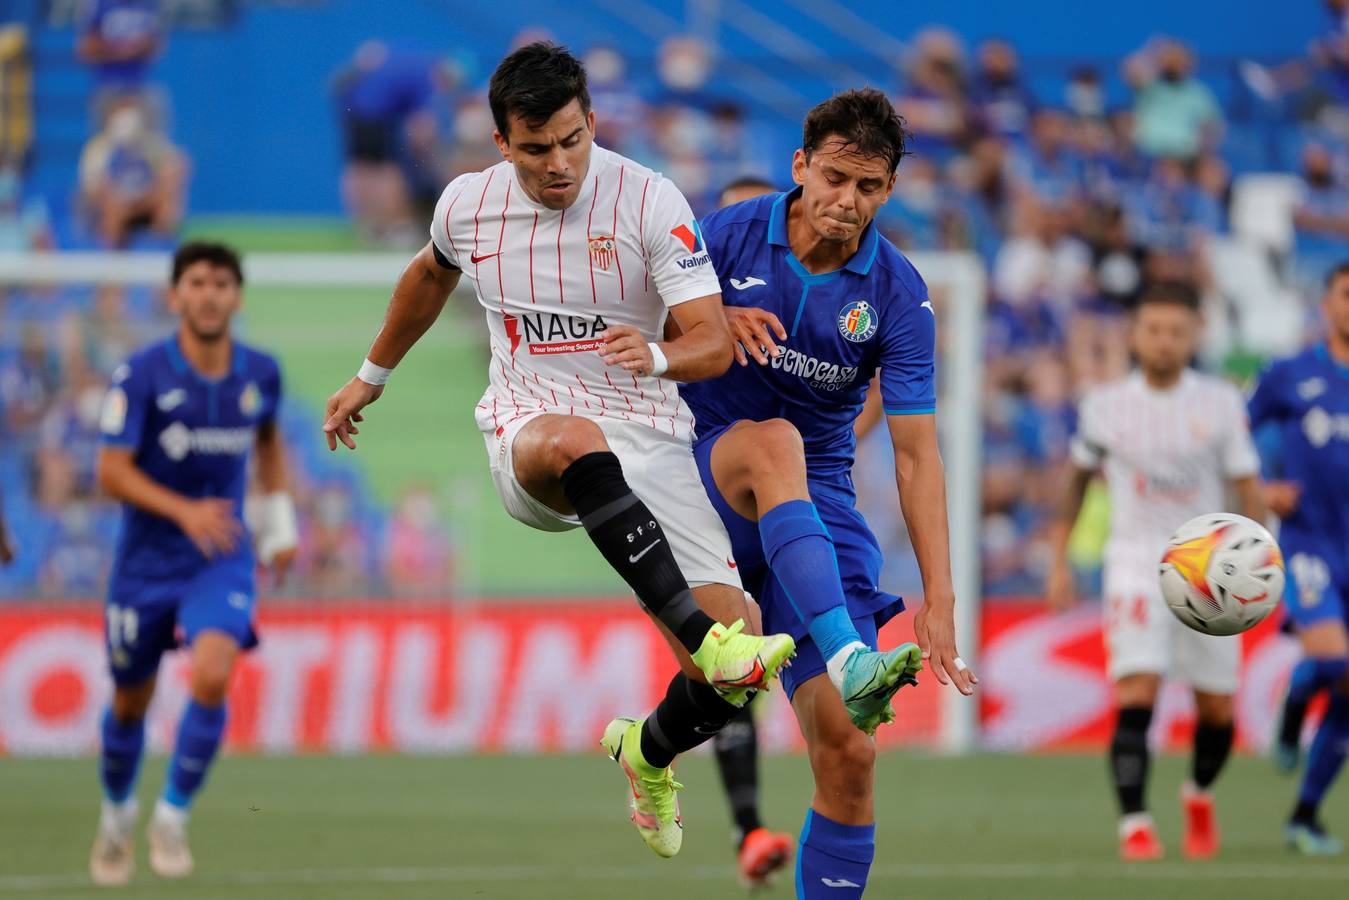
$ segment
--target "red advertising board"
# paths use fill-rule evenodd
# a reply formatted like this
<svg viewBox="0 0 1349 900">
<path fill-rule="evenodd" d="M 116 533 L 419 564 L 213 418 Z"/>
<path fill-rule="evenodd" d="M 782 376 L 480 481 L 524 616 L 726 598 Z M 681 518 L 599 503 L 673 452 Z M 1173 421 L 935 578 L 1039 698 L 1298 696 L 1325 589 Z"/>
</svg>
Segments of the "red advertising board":
<svg viewBox="0 0 1349 900">
<path fill-rule="evenodd" d="M 604 601 L 560 605 L 497 601 L 470 607 L 373 602 L 266 605 L 258 626 L 264 643 L 242 663 L 231 692 L 227 741 L 234 750 L 269 752 L 512 752 L 591 751 L 607 719 L 619 714 L 641 716 L 658 701 L 674 668 L 670 652 L 646 618 L 633 607 Z M 1102 746 L 1110 728 L 1111 706 L 1097 612 L 1093 607 L 1056 617 L 1026 602 L 998 602 L 985 605 L 979 657 L 981 741 L 991 748 L 1019 750 Z M 84 754 L 93 750 L 109 689 L 98 608 L 19 605 L 0 609 L 0 754 Z M 1244 675 L 1238 706 L 1241 739 L 1248 745 L 1264 745 L 1296 645 L 1267 624 L 1245 636 Z M 933 745 L 941 732 L 944 690 L 929 676 L 919 688 L 900 694 L 899 722 L 880 731 L 882 745 Z M 185 698 L 184 661 L 176 654 L 166 657 L 150 722 L 151 746 L 167 747 Z M 770 750 L 799 748 L 800 735 L 780 689 L 761 710 L 761 742 Z M 1156 737 L 1178 739 L 1189 726 L 1192 706 L 1182 686 L 1163 694 Z M 886 644 L 911 639 L 911 616 L 902 616 L 882 633 Z"/>
</svg>

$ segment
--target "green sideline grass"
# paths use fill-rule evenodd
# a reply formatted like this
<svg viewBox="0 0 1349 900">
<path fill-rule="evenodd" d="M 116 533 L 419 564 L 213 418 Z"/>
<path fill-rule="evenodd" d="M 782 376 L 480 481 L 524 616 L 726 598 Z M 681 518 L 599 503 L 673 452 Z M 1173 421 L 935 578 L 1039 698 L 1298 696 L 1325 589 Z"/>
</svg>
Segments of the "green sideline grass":
<svg viewBox="0 0 1349 900">
<path fill-rule="evenodd" d="M 97 890 L 83 881 L 99 798 L 93 760 L 0 760 L 0 897 L 40 900 L 131 897 L 191 900 L 419 900 L 423 898 L 548 898 L 552 900 L 680 900 L 743 896 L 732 875 L 728 816 L 710 757 L 693 757 L 680 764 L 686 831 L 683 852 L 672 862 L 654 858 L 625 819 L 624 784 L 614 765 L 599 755 L 568 757 L 225 757 L 193 812 L 192 836 L 199 872 L 183 884 L 167 884 L 150 876 L 141 843 L 138 879 L 127 891 Z M 1295 787 L 1260 758 L 1237 758 L 1219 785 L 1219 812 L 1225 844 L 1218 860 L 1196 864 L 1180 859 L 1177 791 L 1188 762 L 1178 756 L 1157 760 L 1151 795 L 1168 858 L 1157 864 L 1123 865 L 1115 859 L 1114 814 L 1099 756 L 977 756 L 954 758 L 891 753 L 880 758 L 878 858 L 867 897 L 955 900 L 1244 900 L 1344 898 L 1349 895 L 1349 862 L 1302 860 L 1280 846 L 1280 825 Z M 809 794 L 806 764 L 801 756 L 765 759 L 761 780 L 768 823 L 796 832 Z M 1342 785 L 1325 810 L 1332 827 L 1349 834 L 1349 797 Z M 147 811 L 162 780 L 162 760 L 148 760 L 141 786 L 142 809 Z M 788 878 L 764 897 L 792 897 Z"/>
</svg>

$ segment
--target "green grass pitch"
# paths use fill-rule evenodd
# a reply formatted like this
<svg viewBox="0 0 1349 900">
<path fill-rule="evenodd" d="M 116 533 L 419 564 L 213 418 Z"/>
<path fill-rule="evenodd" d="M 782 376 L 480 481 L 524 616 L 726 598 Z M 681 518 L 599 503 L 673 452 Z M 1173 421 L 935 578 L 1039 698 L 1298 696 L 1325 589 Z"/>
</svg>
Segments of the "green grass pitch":
<svg viewBox="0 0 1349 900">
<path fill-rule="evenodd" d="M 625 820 L 622 777 L 600 753 L 592 757 L 224 757 L 193 813 L 192 836 L 199 871 L 184 883 L 166 883 L 149 874 L 141 835 L 137 879 L 126 889 L 96 889 L 86 881 L 86 857 L 96 821 L 98 796 L 93 760 L 0 760 L 0 897 L 45 900 L 103 897 L 182 898 L 186 900 L 418 900 L 422 898 L 683 900 L 744 896 L 734 880 L 726 810 L 710 756 L 694 756 L 680 765 L 686 830 L 683 852 L 672 862 L 654 858 Z M 1219 859 L 1196 865 L 1179 857 L 1178 787 L 1188 763 L 1179 756 L 1156 760 L 1150 796 L 1169 857 L 1161 863 L 1126 866 L 1115 860 L 1114 825 L 1103 760 L 1097 756 L 973 756 L 961 758 L 889 753 L 880 759 L 878 854 L 867 897 L 957 900 L 1144 900 L 1349 898 L 1349 861 L 1308 861 L 1283 850 L 1278 832 L 1295 785 L 1259 758 L 1236 758 L 1219 785 L 1219 813 L 1225 843 Z M 768 823 L 796 832 L 809 794 L 806 762 L 799 756 L 765 758 L 761 779 Z M 140 783 L 143 818 L 162 780 L 163 759 L 150 759 Z M 1349 832 L 1349 805 L 1342 785 L 1325 810 L 1332 827 Z M 792 897 L 789 877 L 760 897 Z"/>
</svg>

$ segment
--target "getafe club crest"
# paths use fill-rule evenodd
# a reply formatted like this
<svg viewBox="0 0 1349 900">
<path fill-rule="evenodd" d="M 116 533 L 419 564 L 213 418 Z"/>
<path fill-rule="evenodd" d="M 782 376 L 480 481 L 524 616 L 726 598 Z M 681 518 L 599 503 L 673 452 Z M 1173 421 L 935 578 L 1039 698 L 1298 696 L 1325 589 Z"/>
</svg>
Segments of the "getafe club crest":
<svg viewBox="0 0 1349 900">
<path fill-rule="evenodd" d="M 616 241 L 614 235 L 589 236 L 589 252 L 593 264 L 598 266 L 604 271 L 608 271 L 614 259 L 616 252 Z"/>
<path fill-rule="evenodd" d="M 257 414 L 261 406 L 261 398 L 259 390 L 255 382 L 249 382 L 242 391 L 239 398 L 239 405 L 241 413 L 246 416 L 251 417 Z"/>
<path fill-rule="evenodd" d="M 840 332 L 847 341 L 859 343 L 867 340 L 874 335 L 878 327 L 878 317 L 873 307 L 865 300 L 856 300 L 844 307 L 839 316 L 838 323 Z"/>
</svg>

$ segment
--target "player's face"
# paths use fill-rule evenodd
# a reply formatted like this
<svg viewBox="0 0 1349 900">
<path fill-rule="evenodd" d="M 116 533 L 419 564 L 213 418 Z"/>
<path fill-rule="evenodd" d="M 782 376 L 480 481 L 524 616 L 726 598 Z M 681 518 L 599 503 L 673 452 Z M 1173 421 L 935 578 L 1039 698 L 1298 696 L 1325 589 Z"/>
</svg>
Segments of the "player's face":
<svg viewBox="0 0 1349 900">
<path fill-rule="evenodd" d="M 1349 274 L 1342 274 L 1335 277 L 1323 296 L 1323 308 L 1329 329 L 1336 334 L 1341 342 L 1349 342 Z"/>
<path fill-rule="evenodd" d="M 594 112 L 583 113 L 579 100 L 574 99 L 536 127 L 517 116 L 511 116 L 508 136 L 495 131 L 494 138 L 503 157 L 514 165 L 520 185 L 532 199 L 551 209 L 560 210 L 569 207 L 576 199 L 589 167 L 595 124 Z"/>
<path fill-rule="evenodd" d="M 889 196 L 896 179 L 884 158 L 862 156 L 838 137 L 827 137 L 808 158 L 803 150 L 797 150 L 793 160 L 793 181 L 804 188 L 800 200 L 807 220 L 823 241 L 847 243 L 857 239 Z"/>
<path fill-rule="evenodd" d="M 187 267 L 169 293 L 170 304 L 195 337 L 203 341 L 219 340 L 228 334 L 231 319 L 241 304 L 241 288 L 230 269 L 216 266 L 207 261 L 199 261 Z"/>
<path fill-rule="evenodd" d="M 1131 346 L 1140 366 L 1145 372 L 1167 375 L 1175 373 L 1184 368 L 1194 356 L 1197 344 L 1200 320 L 1197 313 L 1178 304 L 1153 302 L 1141 305 L 1134 315 L 1131 331 Z"/>
</svg>

